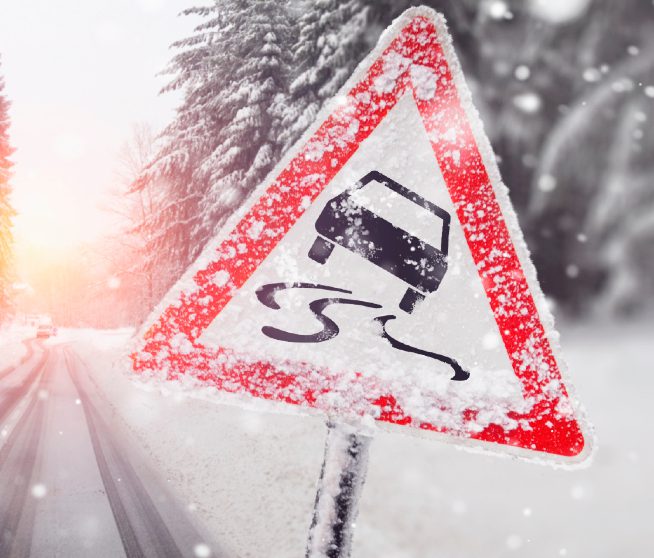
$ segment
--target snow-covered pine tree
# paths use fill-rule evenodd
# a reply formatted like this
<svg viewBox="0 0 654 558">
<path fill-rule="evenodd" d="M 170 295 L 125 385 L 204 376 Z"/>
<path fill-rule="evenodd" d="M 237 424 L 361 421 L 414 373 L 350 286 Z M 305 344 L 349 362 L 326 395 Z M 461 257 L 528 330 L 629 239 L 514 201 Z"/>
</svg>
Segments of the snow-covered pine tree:
<svg viewBox="0 0 654 558">
<path fill-rule="evenodd" d="M 297 38 L 293 48 L 292 75 L 287 95 L 281 94 L 276 98 L 274 111 L 280 117 L 281 125 L 278 136 L 285 152 L 293 144 L 315 119 L 324 102 L 333 96 L 347 79 L 366 50 L 365 33 L 369 8 L 364 0 L 318 0 L 310 2 L 305 2 L 300 6 L 301 12 L 296 24 L 298 29 Z"/>
<path fill-rule="evenodd" d="M 651 217 L 654 206 L 654 167 L 651 156 L 654 134 L 650 123 L 654 118 L 654 92 L 646 86 L 654 82 L 654 42 L 651 37 L 652 9 L 638 0 L 627 0 L 617 3 L 606 0 L 596 0 L 588 5 L 584 16 L 552 32 L 551 41 L 541 49 L 546 63 L 538 67 L 542 77 L 532 71 L 532 87 L 539 85 L 544 107 L 554 101 L 555 105 L 538 157 L 530 192 L 531 202 L 524 220 L 530 230 L 532 253 L 546 291 L 574 311 L 588 311 L 601 295 L 607 298 L 605 308 L 611 311 L 643 308 L 654 292 L 651 270 L 652 257 L 644 257 L 644 246 L 654 246 L 654 227 Z"/>
<path fill-rule="evenodd" d="M 188 9 L 182 14 L 199 16 L 205 19 L 192 36 L 171 45 L 180 51 L 172 59 L 165 72 L 175 76 L 162 92 L 184 89 L 184 98 L 171 123 L 161 133 L 155 155 L 144 168 L 133 184 L 132 193 L 137 194 L 146 190 L 157 190 L 160 203 L 157 211 L 150 214 L 141 225 L 143 236 L 149 239 L 144 247 L 143 264 L 147 273 L 157 273 L 160 287 L 153 296 L 160 296 L 192 259 L 198 246 L 203 240 L 197 233 L 201 219 L 200 204 L 206 194 L 207 184 L 197 176 L 195 170 L 212 150 L 212 137 L 229 122 L 226 116 L 214 108 L 223 85 L 219 83 L 220 76 L 229 76 L 235 64 L 228 50 L 220 47 L 229 39 L 232 28 L 230 22 L 238 2 L 230 1 L 224 2 L 220 11 L 217 3 L 211 6 Z"/>
<path fill-rule="evenodd" d="M 273 100 L 286 92 L 291 49 L 290 44 L 292 32 L 286 5 L 275 0 L 258 0 L 254 2 L 238 2 L 240 8 L 231 22 L 234 27 L 227 42 L 222 45 L 231 50 L 237 63 L 226 86 L 217 99 L 216 112 L 228 116 L 230 122 L 218 131 L 211 154 L 203 161 L 197 173 L 209 183 L 208 194 L 202 205 L 203 221 L 200 226 L 208 234 L 212 234 L 216 224 L 226 212 L 237 207 L 268 173 L 279 158 L 282 147 L 277 136 L 282 125 L 280 116 L 273 110 Z"/>
<path fill-rule="evenodd" d="M 175 77 L 163 91 L 184 89 L 184 98 L 173 121 L 162 133 L 157 154 L 134 184 L 134 189 L 143 188 L 148 182 L 157 181 L 165 203 L 146 225 L 151 231 L 145 265 L 161 274 L 159 283 L 164 290 L 197 255 L 221 222 L 269 172 L 281 154 L 281 146 L 276 134 L 281 125 L 280 118 L 273 110 L 273 98 L 287 90 L 287 78 L 292 38 L 286 3 L 269 0 L 216 0 L 211 6 L 188 9 L 185 14 L 204 18 L 192 36 L 172 45 L 181 51 L 172 59 L 167 71 Z"/>
<path fill-rule="evenodd" d="M 0 323 L 4 321 L 9 314 L 11 307 L 10 290 L 11 286 L 10 269 L 12 240 L 11 225 L 11 220 L 14 213 L 9 201 L 10 189 L 9 180 L 12 163 L 9 158 L 13 150 L 10 144 L 8 131 L 10 123 L 9 114 L 9 103 L 4 94 L 4 81 L 0 76 Z"/>
<path fill-rule="evenodd" d="M 356 66 L 375 45 L 382 30 L 390 24 L 394 18 L 411 6 L 429 5 L 444 15 L 457 31 L 457 49 L 465 64 L 469 53 L 477 53 L 479 46 L 472 36 L 473 26 L 479 7 L 477 0 L 461 0 L 455 3 L 448 0 L 304 0 L 298 4 L 297 37 L 293 50 L 292 70 L 288 94 L 279 96 L 275 104 L 275 112 L 280 115 L 282 123 L 279 136 L 285 150 L 292 146 L 313 121 L 326 101 L 333 97 L 351 74 Z"/>
</svg>

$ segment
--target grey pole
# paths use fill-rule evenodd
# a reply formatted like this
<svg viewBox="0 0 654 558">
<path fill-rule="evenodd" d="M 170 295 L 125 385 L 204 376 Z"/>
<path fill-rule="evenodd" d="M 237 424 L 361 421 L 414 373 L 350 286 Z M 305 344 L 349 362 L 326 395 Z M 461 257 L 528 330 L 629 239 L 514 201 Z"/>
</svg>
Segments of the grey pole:
<svg viewBox="0 0 654 558">
<path fill-rule="evenodd" d="M 353 426 L 328 422 L 325 452 L 316 498 L 313 517 L 307 545 L 306 558 L 348 558 L 350 555 L 355 522 L 358 511 L 358 502 L 365 479 L 371 436 L 359 433 Z"/>
</svg>

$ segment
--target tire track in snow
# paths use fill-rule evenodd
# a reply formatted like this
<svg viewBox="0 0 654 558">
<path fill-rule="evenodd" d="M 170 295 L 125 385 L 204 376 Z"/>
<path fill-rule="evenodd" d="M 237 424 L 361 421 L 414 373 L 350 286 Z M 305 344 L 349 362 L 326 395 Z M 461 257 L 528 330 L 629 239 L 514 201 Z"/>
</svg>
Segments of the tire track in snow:
<svg viewBox="0 0 654 558">
<path fill-rule="evenodd" d="M 19 384 L 11 387 L 5 387 L 0 390 L 0 425 L 4 424 L 7 418 L 23 398 L 29 391 L 35 381 L 44 368 L 49 355 L 48 350 L 43 350 L 40 358 Z M 2 372 L 6 375 L 16 370 L 34 356 L 33 346 L 31 343 L 31 353 L 24 356 L 20 363 Z"/>
<path fill-rule="evenodd" d="M 0 392 L 0 425 L 2 425 L 20 401 L 27 393 L 45 366 L 49 354 L 47 350 L 43 350 L 41 357 L 20 383 L 11 387 L 3 388 Z M 30 343 L 27 356 L 26 354 L 18 364 L 3 371 L 0 380 L 26 363 L 34 356 L 35 352 L 33 347 L 34 343 Z"/>
<path fill-rule="evenodd" d="M 83 386 L 77 369 L 73 363 L 73 358 L 81 364 L 81 359 L 70 350 L 65 349 L 67 369 L 81 400 L 98 466 L 105 489 L 127 558 L 174 558 L 194 555 L 193 546 L 205 541 L 183 511 L 166 495 L 167 487 L 157 487 L 157 503 L 152 496 L 153 491 L 148 489 L 127 456 L 126 450 L 115 436 L 88 392 Z M 168 510 L 167 517 L 174 516 L 174 522 L 166 521 L 160 512 L 160 508 Z M 211 556 L 218 558 L 223 555 L 214 548 Z"/>
<path fill-rule="evenodd" d="M 26 346 L 27 352 L 21 357 L 17 363 L 8 366 L 1 370 L 0 371 L 0 380 L 1 380 L 19 367 L 25 364 L 29 360 L 31 359 L 35 352 L 34 347 L 38 342 L 34 339 L 26 339 L 21 342 Z M 40 343 L 37 344 L 41 347 L 43 346 Z"/>
<path fill-rule="evenodd" d="M 35 509 L 33 501 L 28 498 L 39 455 L 39 449 L 45 413 L 43 400 L 38 398 L 38 390 L 33 394 L 29 404 L 15 428 L 0 451 L 0 485 L 2 489 L 2 498 L 0 498 L 0 556 L 10 558 L 28 556 L 31 544 L 31 530 Z M 21 388 L 26 393 L 38 374 L 46 367 L 50 352 L 45 351 L 43 356 L 25 380 L 13 390 L 21 396 Z M 10 397 L 6 401 L 3 418 L 13 409 L 20 399 Z M 41 376 L 39 386 L 43 386 L 45 371 Z"/>
</svg>

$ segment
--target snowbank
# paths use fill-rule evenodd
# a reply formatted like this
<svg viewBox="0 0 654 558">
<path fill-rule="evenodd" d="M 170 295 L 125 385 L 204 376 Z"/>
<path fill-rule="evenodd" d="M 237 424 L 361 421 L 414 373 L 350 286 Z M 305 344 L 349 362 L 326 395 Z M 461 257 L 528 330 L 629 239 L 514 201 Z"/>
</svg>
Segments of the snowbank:
<svg viewBox="0 0 654 558">
<path fill-rule="evenodd" d="M 22 342 L 35 336 L 35 328 L 23 326 L 11 325 L 0 329 L 0 372 L 8 368 L 15 366 L 27 353 L 27 346 Z"/>
<path fill-rule="evenodd" d="M 654 333 L 654 323 L 579 326 L 563 328 L 562 343 L 578 393 L 597 429 L 600 445 L 592 466 L 584 470 L 564 471 L 486 455 L 476 455 L 428 440 L 379 432 L 372 443 L 367 483 L 364 488 L 353 553 L 356 558 L 423 558 L 434 555 L 453 557 L 526 556 L 533 558 L 557 556 L 585 557 L 646 554 L 648 548 L 649 512 L 654 493 L 649 477 L 654 461 L 650 438 L 648 402 L 654 385 L 648 349 Z M 242 408 L 213 401 L 206 390 L 197 399 L 175 384 L 149 386 L 132 378 L 121 354 L 127 346 L 129 331 L 115 332 L 75 332 L 75 347 L 93 370 L 93 377 L 116 410 L 117 420 L 125 421 L 170 481 L 219 541 L 237 556 L 302 557 L 322 458 L 325 429 L 320 418 Z"/>
</svg>

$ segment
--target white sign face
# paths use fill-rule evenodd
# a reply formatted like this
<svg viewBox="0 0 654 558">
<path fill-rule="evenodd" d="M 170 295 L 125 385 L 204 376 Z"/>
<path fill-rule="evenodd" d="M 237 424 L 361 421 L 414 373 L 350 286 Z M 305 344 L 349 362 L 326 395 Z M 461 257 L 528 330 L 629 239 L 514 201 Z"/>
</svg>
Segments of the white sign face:
<svg viewBox="0 0 654 558">
<path fill-rule="evenodd" d="M 397 20 L 313 127 L 235 217 L 231 219 L 166 300 L 145 329 L 143 349 L 134 355 L 135 371 L 161 371 L 172 377 L 188 374 L 222 390 L 313 408 L 350 421 L 369 420 L 448 435 L 458 443 L 479 443 L 513 453 L 555 454 L 562 460 L 579 460 L 589 452 L 554 354 L 551 321 L 491 151 L 469 97 L 442 21 L 430 9 L 411 9 Z"/>
<path fill-rule="evenodd" d="M 428 420 L 433 412 L 434 397 L 449 408 L 448 427 L 463 429 L 465 410 L 474 404 L 488 411 L 499 409 L 489 420 L 500 420 L 499 414 L 524 404 L 521 384 L 515 376 L 478 273 L 413 98 L 406 94 L 349 160 L 200 337 L 199 342 L 208 347 L 230 347 L 251 361 L 270 360 L 280 364 L 289 359 L 348 374 L 360 373 L 381 383 L 403 385 L 401 404 L 408 414 Z M 410 314 L 398 306 L 410 284 L 352 250 L 337 244 L 324 264 L 316 262 L 308 255 L 317 236 L 316 222 L 323 211 L 330 211 L 333 199 L 350 189 L 372 171 L 379 172 L 446 211 L 450 217 L 447 269 L 436 292 L 427 293 Z M 443 220 L 374 180 L 351 195 L 352 221 L 360 218 L 358 201 L 374 214 L 431 245 L 439 247 Z M 262 333 L 268 327 L 295 334 L 312 334 L 325 329 L 308 306 L 315 300 L 326 298 L 362 301 L 377 304 L 377 308 L 335 303 L 325 307 L 324 313 L 339 326 L 338 335 L 316 343 L 278 340 Z M 418 354 L 396 349 L 380 335 L 380 325 L 374 318 L 387 315 L 396 317 L 387 323 L 387 332 L 405 344 L 453 358 L 471 375 L 466 381 L 450 381 L 454 370 L 446 363 Z M 262 287 L 278 283 L 299 283 L 328 286 L 348 293 L 315 288 L 281 288 L 275 298 L 281 309 L 272 309 L 261 303 L 255 292 Z M 405 243 L 406 252 L 400 256 L 428 274 L 433 266 L 427 255 Z M 375 235 L 375 227 L 351 223 L 352 234 Z M 345 399 L 341 413 L 360 411 Z M 383 252 L 384 237 L 371 239 Z"/>
</svg>

